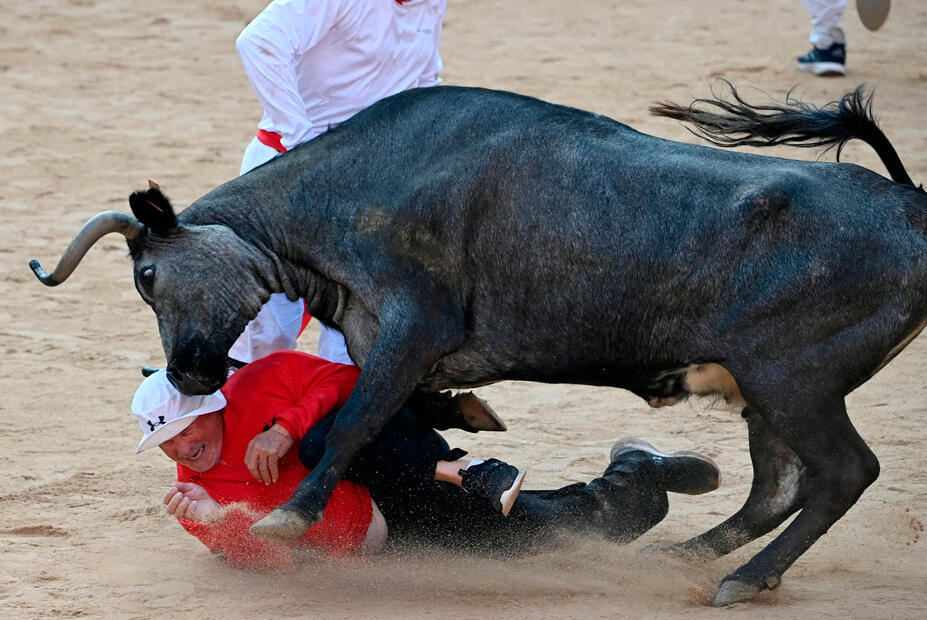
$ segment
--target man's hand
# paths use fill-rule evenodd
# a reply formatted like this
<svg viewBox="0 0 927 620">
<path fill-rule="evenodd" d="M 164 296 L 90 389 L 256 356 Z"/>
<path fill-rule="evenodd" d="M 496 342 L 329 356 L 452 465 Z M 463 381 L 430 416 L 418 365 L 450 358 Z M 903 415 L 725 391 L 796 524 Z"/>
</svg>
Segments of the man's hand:
<svg viewBox="0 0 927 620">
<path fill-rule="evenodd" d="M 278 480 L 278 469 L 277 465 L 279 458 L 285 455 L 292 445 L 293 441 L 286 429 L 278 424 L 274 424 L 271 428 L 255 436 L 249 444 L 246 453 L 244 461 L 250 472 L 257 479 L 269 484 Z"/>
<path fill-rule="evenodd" d="M 204 488 L 193 483 L 175 482 L 171 486 L 163 501 L 167 508 L 167 512 L 179 518 L 200 522 L 208 522 L 220 518 L 223 510 L 220 504 L 211 498 Z"/>
</svg>

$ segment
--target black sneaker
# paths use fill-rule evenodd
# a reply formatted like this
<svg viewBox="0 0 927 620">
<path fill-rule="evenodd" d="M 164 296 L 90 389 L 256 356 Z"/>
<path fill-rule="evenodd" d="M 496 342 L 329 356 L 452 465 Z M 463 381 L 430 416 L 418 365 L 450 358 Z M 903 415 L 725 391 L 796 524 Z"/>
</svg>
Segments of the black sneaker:
<svg viewBox="0 0 927 620">
<path fill-rule="evenodd" d="M 506 463 L 496 459 L 489 459 L 484 462 L 458 471 L 462 479 L 461 487 L 468 492 L 487 499 L 495 509 L 499 510 L 504 516 L 508 515 L 517 497 L 524 479 L 526 472 Z"/>
<path fill-rule="evenodd" d="M 797 66 L 800 70 L 813 73 L 818 76 L 845 76 L 846 49 L 844 43 L 833 43 L 830 47 L 822 49 L 814 47 L 805 55 L 798 57 Z"/>
<path fill-rule="evenodd" d="M 668 454 L 660 452 L 652 445 L 642 440 L 634 438 L 627 438 L 616 441 L 610 452 L 611 463 L 610 468 L 621 464 L 625 461 L 636 461 L 645 465 L 645 469 L 637 470 L 658 488 L 671 492 L 694 495 L 713 491 L 720 486 L 721 474 L 720 469 L 712 459 L 697 452 L 681 451 Z"/>
</svg>

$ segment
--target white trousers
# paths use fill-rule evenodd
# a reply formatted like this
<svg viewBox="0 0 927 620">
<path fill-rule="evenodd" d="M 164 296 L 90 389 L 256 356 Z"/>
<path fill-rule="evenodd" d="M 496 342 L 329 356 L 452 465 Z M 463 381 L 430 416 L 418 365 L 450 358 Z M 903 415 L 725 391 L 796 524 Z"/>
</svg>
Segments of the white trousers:
<svg viewBox="0 0 927 620">
<path fill-rule="evenodd" d="M 275 293 L 263 307 L 257 316 L 248 324 L 240 337 L 232 346 L 229 355 L 235 359 L 245 362 L 251 362 L 278 350 L 296 348 L 298 335 L 302 324 L 304 305 L 302 299 L 292 303 L 283 293 Z M 318 355 L 326 360 L 346 364 L 354 365 L 348 353 L 344 337 L 339 331 L 321 324 Z M 254 137 L 244 152 L 240 174 L 244 174 L 279 155 L 278 151 L 262 143 Z"/>
<path fill-rule="evenodd" d="M 239 174 L 243 175 L 253 169 L 269 161 L 280 154 L 277 150 L 264 144 L 254 137 L 245 149 L 242 160 Z"/>
<path fill-rule="evenodd" d="M 261 309 L 259 313 L 248 325 L 230 349 L 227 355 L 246 364 L 279 350 L 296 348 L 304 311 L 304 301 L 290 302 L 284 293 L 275 293 Z"/>
<path fill-rule="evenodd" d="M 812 30 L 809 41 L 816 47 L 822 49 L 830 47 L 834 43 L 845 43 L 846 39 L 841 24 L 842 16 L 848 0 L 802 0 L 812 19 Z"/>
</svg>

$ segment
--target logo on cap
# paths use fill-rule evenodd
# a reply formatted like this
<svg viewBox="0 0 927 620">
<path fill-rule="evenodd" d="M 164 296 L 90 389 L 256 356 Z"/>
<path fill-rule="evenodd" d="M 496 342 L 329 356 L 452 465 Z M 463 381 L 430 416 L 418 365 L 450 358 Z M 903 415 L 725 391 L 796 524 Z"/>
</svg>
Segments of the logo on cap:
<svg viewBox="0 0 927 620">
<path fill-rule="evenodd" d="M 158 420 L 156 424 L 149 420 L 146 421 L 149 426 L 152 433 L 155 429 L 157 427 L 165 424 L 164 415 L 158 416 Z"/>
</svg>

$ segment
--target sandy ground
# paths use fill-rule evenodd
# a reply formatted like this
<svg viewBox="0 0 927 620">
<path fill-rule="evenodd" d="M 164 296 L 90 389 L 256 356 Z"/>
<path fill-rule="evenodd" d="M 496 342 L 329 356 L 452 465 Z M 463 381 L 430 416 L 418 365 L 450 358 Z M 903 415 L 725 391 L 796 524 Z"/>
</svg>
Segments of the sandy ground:
<svg viewBox="0 0 927 620">
<path fill-rule="evenodd" d="M 710 496 L 672 498 L 670 516 L 640 541 L 626 548 L 590 541 L 564 552 L 508 562 L 436 556 L 379 559 L 363 564 L 309 564 L 276 576 L 231 570 L 180 529 L 158 504 L 174 469 L 160 454 L 133 455 L 139 431 L 128 410 L 141 365 L 164 363 L 153 315 L 133 288 L 124 242 L 114 236 L 98 243 L 68 283 L 53 291 L 37 284 L 26 265 L 38 257 L 50 268 L 81 223 L 101 209 L 127 209 L 126 196 L 153 177 L 180 206 L 234 176 L 260 113 L 234 52 L 233 39 L 264 0 L 138 1 L 92 0 L 3 2 L 0 26 L 0 347 L 0 617 L 9 618 L 68 617 L 146 618 L 153 617 L 507 618 L 924 617 L 927 600 L 925 413 L 927 338 L 916 339 L 892 364 L 848 399 L 851 416 L 882 462 L 882 475 L 852 510 L 788 572 L 781 588 L 757 602 L 719 611 L 701 606 L 722 576 L 757 551 L 768 537 L 702 569 L 655 562 L 637 554 L 643 543 L 682 540 L 715 524 L 740 507 L 751 480 L 744 425 L 738 416 L 695 403 L 654 411 L 631 395 L 614 390 L 508 383 L 480 390 L 511 424 L 505 434 L 449 434 L 456 444 L 529 466 L 528 486 L 543 487 L 587 479 L 601 472 L 611 440 L 621 435 L 641 435 L 661 446 L 705 450 L 725 469 L 724 486 Z M 848 10 L 849 76 L 822 80 L 795 71 L 792 58 L 806 50 L 808 19 L 798 0 L 604 1 L 471 0 L 451 2 L 443 47 L 446 83 L 504 88 L 600 112 L 662 137 L 690 140 L 689 133 L 670 121 L 647 117 L 647 105 L 660 98 L 683 100 L 706 93 L 712 79 L 722 77 L 781 96 L 792 85 L 803 98 L 823 103 L 864 82 L 878 87 L 877 114 L 915 180 L 927 182 L 927 5 L 917 0 L 895 0 L 887 25 L 869 34 Z M 883 171 L 873 153 L 854 144 L 844 158 Z M 813 158 L 813 153 L 788 151 L 789 156 Z"/>
</svg>

